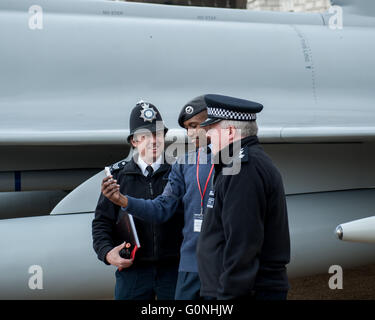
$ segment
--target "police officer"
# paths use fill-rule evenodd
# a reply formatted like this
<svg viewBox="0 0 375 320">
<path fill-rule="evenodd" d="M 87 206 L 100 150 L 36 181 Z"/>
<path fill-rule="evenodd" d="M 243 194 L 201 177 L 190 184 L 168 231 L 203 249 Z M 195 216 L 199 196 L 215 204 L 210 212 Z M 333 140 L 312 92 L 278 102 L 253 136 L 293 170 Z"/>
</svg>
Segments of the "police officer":
<svg viewBox="0 0 375 320">
<path fill-rule="evenodd" d="M 286 269 L 290 259 L 290 243 L 286 202 L 281 175 L 260 145 L 257 136 L 256 114 L 264 108 L 261 104 L 245 100 L 219 95 L 206 95 L 208 118 L 200 125 L 207 128 L 207 134 L 210 138 L 215 161 L 215 175 L 213 181 L 213 189 L 210 193 L 197 249 L 198 268 L 202 286 L 200 294 L 220 299 L 250 298 L 255 299 L 285 299 L 289 288 Z"/>
<path fill-rule="evenodd" d="M 164 137 L 168 129 L 163 126 L 160 113 L 156 107 L 150 103 L 141 101 L 133 108 L 130 118 L 130 133 L 128 140 L 135 149 L 134 157 L 127 164 L 124 160 L 111 166 L 112 177 L 103 179 L 102 190 L 95 212 L 95 218 L 92 223 L 93 245 L 99 259 L 106 264 L 111 264 L 117 267 L 116 274 L 115 299 L 128 300 L 151 300 L 156 298 L 160 300 L 169 300 L 174 299 L 179 260 L 179 251 L 182 239 L 183 211 L 179 208 L 175 208 L 179 213 L 167 222 L 162 224 L 149 223 L 135 217 L 134 220 L 141 246 L 135 255 L 134 260 L 125 258 L 120 252 L 125 246 L 123 233 L 127 232 L 123 225 L 123 212 L 120 207 L 112 202 L 120 193 L 107 188 L 111 181 L 117 182 L 121 192 L 136 197 L 152 199 L 158 196 L 163 190 L 168 180 L 171 160 L 164 159 Z"/>
</svg>

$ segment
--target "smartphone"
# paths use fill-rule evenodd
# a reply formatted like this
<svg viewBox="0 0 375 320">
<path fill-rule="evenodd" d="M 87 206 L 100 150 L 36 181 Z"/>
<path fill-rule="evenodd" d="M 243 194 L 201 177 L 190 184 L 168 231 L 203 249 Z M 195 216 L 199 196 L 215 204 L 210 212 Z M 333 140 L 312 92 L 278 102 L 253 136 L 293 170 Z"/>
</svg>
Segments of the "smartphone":
<svg viewBox="0 0 375 320">
<path fill-rule="evenodd" d="M 109 167 L 105 167 L 104 170 L 107 177 L 111 176 L 110 168 Z"/>
</svg>

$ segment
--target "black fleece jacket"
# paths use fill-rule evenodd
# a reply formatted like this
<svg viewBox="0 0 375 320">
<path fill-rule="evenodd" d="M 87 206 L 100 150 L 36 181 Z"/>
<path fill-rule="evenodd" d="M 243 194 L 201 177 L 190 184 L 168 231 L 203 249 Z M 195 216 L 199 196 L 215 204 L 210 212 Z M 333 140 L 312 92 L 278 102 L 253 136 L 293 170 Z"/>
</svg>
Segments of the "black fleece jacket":
<svg viewBox="0 0 375 320">
<path fill-rule="evenodd" d="M 180 246 L 182 241 L 183 213 L 181 205 L 173 218 L 162 224 L 155 224 L 149 223 L 134 217 L 134 220 L 141 246 L 141 248 L 137 251 L 133 265 L 149 263 L 156 263 L 171 262 L 178 263 Z M 150 179 L 144 176 L 136 163 L 132 160 L 124 165 L 111 166 L 116 168 L 112 172 L 113 177 L 120 186 L 120 192 L 134 197 L 148 199 L 153 199 L 163 192 L 165 186 L 168 181 L 168 177 L 171 166 L 166 163 L 162 164 L 153 174 Z M 119 217 L 121 217 L 122 211 L 120 207 L 114 204 L 101 193 L 95 212 L 95 217 L 92 223 L 92 227 L 93 247 L 100 260 L 107 264 L 106 257 L 107 253 L 116 246 L 124 242 L 122 235 L 123 230 L 120 226 Z"/>
<path fill-rule="evenodd" d="M 290 259 L 290 242 L 286 202 L 281 175 L 260 145 L 256 136 L 241 139 L 241 149 L 232 157 L 241 163 L 240 173 L 233 175 L 223 175 L 223 169 L 231 167 L 232 162 L 227 165 L 222 161 L 222 151 L 218 155 L 219 163 L 215 165 L 214 186 L 210 193 L 197 248 L 198 268 L 201 281 L 201 296 L 214 296 L 219 299 L 232 299 L 250 296 L 259 290 L 264 291 L 272 291 L 285 290 L 289 288 L 286 270 L 286 266 Z M 233 145 L 229 145 L 229 154 L 233 152 Z"/>
</svg>

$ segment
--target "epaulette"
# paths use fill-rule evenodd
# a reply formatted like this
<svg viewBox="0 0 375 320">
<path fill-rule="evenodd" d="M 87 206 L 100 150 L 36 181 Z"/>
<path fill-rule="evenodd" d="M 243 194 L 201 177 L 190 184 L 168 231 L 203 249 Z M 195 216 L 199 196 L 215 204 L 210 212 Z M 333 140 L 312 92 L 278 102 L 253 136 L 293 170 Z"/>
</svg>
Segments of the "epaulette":
<svg viewBox="0 0 375 320">
<path fill-rule="evenodd" d="M 109 167 L 111 173 L 113 173 L 115 171 L 122 169 L 128 162 L 129 161 L 121 160 L 120 161 L 113 164 Z"/>
<path fill-rule="evenodd" d="M 247 162 L 248 160 L 248 147 L 245 146 L 240 149 L 239 155 L 238 156 L 240 160 L 241 158 L 241 162 Z"/>
</svg>

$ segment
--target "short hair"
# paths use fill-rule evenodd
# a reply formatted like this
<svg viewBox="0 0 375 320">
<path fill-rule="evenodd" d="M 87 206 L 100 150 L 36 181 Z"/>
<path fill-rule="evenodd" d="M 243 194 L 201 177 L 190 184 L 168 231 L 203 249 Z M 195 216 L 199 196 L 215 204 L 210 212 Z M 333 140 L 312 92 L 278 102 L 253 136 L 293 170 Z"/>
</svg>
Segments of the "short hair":
<svg viewBox="0 0 375 320">
<path fill-rule="evenodd" d="M 256 121 L 243 121 L 227 120 L 223 120 L 219 122 L 222 129 L 230 127 L 228 126 L 232 126 L 237 129 L 241 130 L 241 136 L 243 137 L 252 136 L 256 136 L 258 133 L 258 127 Z"/>
</svg>

